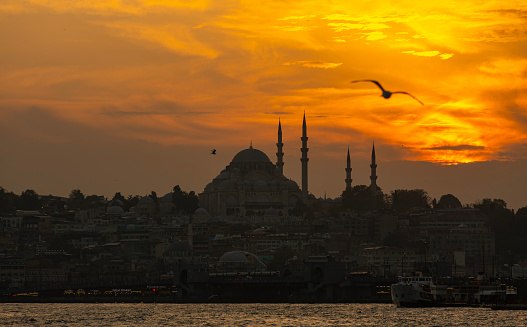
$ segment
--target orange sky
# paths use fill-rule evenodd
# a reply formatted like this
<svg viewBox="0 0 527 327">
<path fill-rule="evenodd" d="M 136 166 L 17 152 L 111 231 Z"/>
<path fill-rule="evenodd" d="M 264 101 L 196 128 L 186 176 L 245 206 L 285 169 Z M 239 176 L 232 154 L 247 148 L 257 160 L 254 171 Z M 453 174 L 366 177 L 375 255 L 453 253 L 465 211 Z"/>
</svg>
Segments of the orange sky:
<svg viewBox="0 0 527 327">
<path fill-rule="evenodd" d="M 345 157 L 348 145 L 352 154 L 354 184 L 369 184 L 368 163 L 372 140 L 377 145 L 379 184 L 386 193 L 396 188 L 421 187 L 437 198 L 448 191 L 468 203 L 486 196 L 500 197 L 517 207 L 527 205 L 527 199 L 512 198 L 515 184 L 526 185 L 519 163 L 525 160 L 527 92 L 527 4 L 522 1 L 278 1 L 46 0 L 0 0 L 0 114 L 1 186 L 18 193 L 29 187 L 40 193 L 68 194 L 76 186 L 86 193 L 111 195 L 118 190 L 125 194 L 167 193 L 175 183 L 199 193 L 250 141 L 274 160 L 278 116 L 284 128 L 286 175 L 299 181 L 301 121 L 304 110 L 308 121 L 310 156 L 310 190 L 317 196 L 338 196 L 343 188 Z M 396 94 L 387 100 L 380 97 L 380 91 L 373 83 L 349 83 L 358 79 L 378 79 L 388 91 L 407 91 L 423 101 L 424 107 L 407 95 Z M 445 179 L 428 180 L 414 176 L 417 171 L 438 176 L 459 176 L 454 184 L 445 184 Z M 495 181 L 484 180 L 486 187 L 462 188 L 494 175 Z M 211 158 L 209 149 L 218 148 L 218 156 Z"/>
</svg>

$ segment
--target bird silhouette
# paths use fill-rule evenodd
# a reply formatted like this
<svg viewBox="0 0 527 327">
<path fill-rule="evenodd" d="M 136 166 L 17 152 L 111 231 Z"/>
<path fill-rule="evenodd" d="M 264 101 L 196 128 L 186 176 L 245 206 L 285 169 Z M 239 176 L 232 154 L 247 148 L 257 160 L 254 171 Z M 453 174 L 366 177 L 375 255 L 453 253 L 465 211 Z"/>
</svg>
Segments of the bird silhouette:
<svg viewBox="0 0 527 327">
<path fill-rule="evenodd" d="M 422 105 L 424 105 L 424 103 L 422 102 L 414 96 L 407 92 L 402 91 L 398 91 L 392 92 L 386 90 L 382 87 L 380 83 L 374 80 L 354 80 L 356 81 L 351 81 L 351 83 L 364 82 L 371 82 L 377 85 L 382 91 L 382 92 L 381 96 L 385 98 L 385 99 L 389 99 L 392 95 L 393 94 L 405 94 L 411 97 L 421 104 Z"/>
<path fill-rule="evenodd" d="M 216 155 L 216 149 L 212 149 L 211 152 L 212 155 Z"/>
</svg>

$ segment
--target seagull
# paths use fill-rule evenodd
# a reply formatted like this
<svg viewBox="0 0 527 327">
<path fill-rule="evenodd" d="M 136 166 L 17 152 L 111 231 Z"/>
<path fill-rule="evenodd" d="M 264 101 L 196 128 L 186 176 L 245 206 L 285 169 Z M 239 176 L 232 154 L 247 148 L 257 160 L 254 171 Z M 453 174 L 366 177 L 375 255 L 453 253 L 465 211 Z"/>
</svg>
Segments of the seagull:
<svg viewBox="0 0 527 327">
<path fill-rule="evenodd" d="M 216 155 L 216 149 L 212 149 L 211 152 L 212 155 Z"/>
<path fill-rule="evenodd" d="M 351 81 L 351 83 L 364 82 L 371 82 L 375 84 L 382 90 L 382 95 L 380 95 L 386 99 L 389 99 L 392 95 L 393 94 L 404 94 L 408 95 L 417 101 L 422 105 L 424 105 L 424 103 L 423 103 L 415 97 L 409 93 L 401 91 L 397 91 L 393 92 L 388 91 L 383 88 L 380 83 L 374 80 L 354 80 L 356 81 Z"/>
</svg>

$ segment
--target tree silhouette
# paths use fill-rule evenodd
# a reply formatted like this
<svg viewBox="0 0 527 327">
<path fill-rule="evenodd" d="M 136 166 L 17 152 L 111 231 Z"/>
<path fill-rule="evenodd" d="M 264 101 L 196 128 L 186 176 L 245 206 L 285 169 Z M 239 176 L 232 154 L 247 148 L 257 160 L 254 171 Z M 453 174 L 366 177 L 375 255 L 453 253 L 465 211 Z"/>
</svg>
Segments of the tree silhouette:
<svg viewBox="0 0 527 327">
<path fill-rule="evenodd" d="M 179 185 L 175 185 L 173 189 L 173 197 L 172 199 L 178 213 L 188 214 L 192 213 L 199 208 L 199 199 L 193 190 L 189 193 L 182 190 Z"/>
<path fill-rule="evenodd" d="M 33 190 L 31 189 L 26 189 L 28 190 L 22 192 L 19 198 L 19 208 L 22 210 L 37 210 L 41 208 L 42 206 L 42 202 L 39 198 L 38 194 Z"/>
<path fill-rule="evenodd" d="M 112 199 L 111 198 L 111 202 L 110 200 L 111 205 L 123 205 L 125 204 L 127 200 L 120 192 L 116 192 Z M 118 202 L 116 201 L 119 201 L 123 204 L 121 204 Z"/>
<path fill-rule="evenodd" d="M 154 203 L 157 203 L 158 201 L 157 193 L 155 191 L 151 191 L 151 194 L 148 196 L 151 197 L 154 201 Z"/>
<path fill-rule="evenodd" d="M 374 197 L 372 193 L 370 186 L 364 185 L 356 185 L 350 189 L 343 192 L 342 197 L 342 209 L 349 209 L 359 211 L 363 211 L 375 209 L 380 209 L 385 207 L 384 195 L 380 187 L 377 187 L 377 191 Z"/>
<path fill-rule="evenodd" d="M 512 211 L 507 208 L 507 203 L 501 199 L 495 199 L 485 198 L 479 201 L 474 204 L 474 208 L 478 209 L 486 215 L 488 226 L 495 232 L 496 244 L 496 250 L 503 253 L 509 251 L 519 248 L 521 243 L 524 238 L 524 234 L 519 234 L 520 230 L 514 220 L 514 215 Z"/>
<path fill-rule="evenodd" d="M 85 202 L 84 204 L 85 197 L 83 193 L 78 189 L 74 189 L 70 192 L 69 197 L 69 207 L 72 208 L 84 209 L 85 207 Z"/>
<path fill-rule="evenodd" d="M 18 196 L 12 192 L 7 192 L 4 188 L 0 187 L 0 214 L 5 213 L 7 214 L 15 212 L 16 204 L 18 200 Z"/>
<path fill-rule="evenodd" d="M 398 189 L 391 192 L 392 209 L 399 212 L 405 212 L 413 208 L 427 209 L 430 208 L 430 198 L 427 192 L 421 189 L 405 190 L 407 189 Z"/>
<path fill-rule="evenodd" d="M 525 219 L 526 217 L 527 219 L 527 207 L 521 207 L 523 208 L 519 208 L 516 213 L 516 217 Z"/>
<path fill-rule="evenodd" d="M 508 220 L 514 217 L 512 210 L 507 209 L 507 203 L 502 199 L 495 199 L 485 198 L 479 201 L 474 204 L 474 208 L 481 210 L 487 217 L 487 221 L 489 225 L 493 228 L 498 228 L 504 223 Z"/>
</svg>

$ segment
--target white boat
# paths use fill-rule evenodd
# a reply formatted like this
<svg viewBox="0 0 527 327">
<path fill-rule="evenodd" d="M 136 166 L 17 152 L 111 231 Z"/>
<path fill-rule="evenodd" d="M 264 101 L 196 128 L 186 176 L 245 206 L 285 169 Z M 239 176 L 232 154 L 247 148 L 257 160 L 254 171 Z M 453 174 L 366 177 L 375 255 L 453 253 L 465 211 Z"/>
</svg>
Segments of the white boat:
<svg viewBox="0 0 527 327">
<path fill-rule="evenodd" d="M 412 276 L 400 276 L 397 283 L 391 285 L 391 294 L 392 302 L 398 307 L 414 307 L 433 306 L 437 304 L 433 297 L 431 290 L 432 277 L 425 276 L 420 272 L 416 272 L 416 274 Z"/>
<path fill-rule="evenodd" d="M 405 276 L 399 277 L 398 283 L 391 285 L 391 294 L 392 302 L 398 307 L 415 307 L 477 305 L 496 303 L 503 301 L 515 291 L 503 284 L 491 283 L 486 279 L 483 273 L 478 274 L 477 281 L 451 284 L 437 284 L 432 281 L 432 277 L 424 276 L 421 272 L 417 272 L 412 276 Z"/>
</svg>

